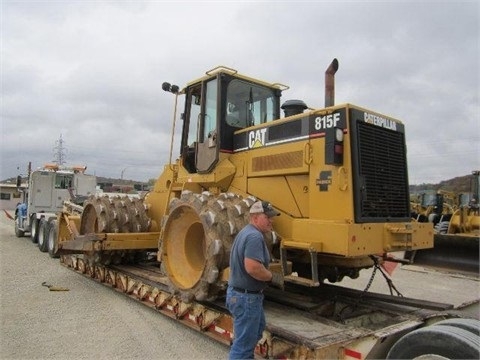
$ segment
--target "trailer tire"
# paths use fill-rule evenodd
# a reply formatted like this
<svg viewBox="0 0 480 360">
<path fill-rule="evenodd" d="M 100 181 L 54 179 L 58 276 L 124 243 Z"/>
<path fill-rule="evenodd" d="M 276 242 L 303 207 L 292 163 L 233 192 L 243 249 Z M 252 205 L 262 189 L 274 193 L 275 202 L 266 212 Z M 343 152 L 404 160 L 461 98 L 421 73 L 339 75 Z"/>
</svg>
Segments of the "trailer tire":
<svg viewBox="0 0 480 360">
<path fill-rule="evenodd" d="M 31 239 L 32 243 L 37 243 L 38 241 L 38 230 L 39 222 L 35 215 L 33 215 L 33 218 L 31 224 Z"/>
<path fill-rule="evenodd" d="M 478 347 L 479 336 L 467 330 L 453 326 L 443 325 L 436 326 L 435 325 L 415 330 L 401 337 L 392 347 L 388 353 L 386 359 L 414 359 L 426 355 L 431 355 L 444 357 L 450 359 L 478 359 L 480 355 Z"/>
<path fill-rule="evenodd" d="M 450 326 L 460 328 L 468 331 L 477 335 L 478 336 L 480 336 L 480 321 L 475 319 L 461 318 L 450 318 L 452 319 L 448 319 L 440 321 L 434 324 L 433 326 Z"/>
<path fill-rule="evenodd" d="M 54 220 L 50 221 L 48 226 L 47 239 L 47 249 L 50 257 L 54 258 L 58 258 L 60 256 L 56 254 L 58 250 L 57 221 L 55 218 Z"/>
<path fill-rule="evenodd" d="M 39 222 L 38 231 L 38 246 L 40 251 L 43 252 L 47 252 L 48 248 L 47 247 L 47 243 L 48 225 L 47 221 L 45 218 L 41 218 Z"/>
</svg>

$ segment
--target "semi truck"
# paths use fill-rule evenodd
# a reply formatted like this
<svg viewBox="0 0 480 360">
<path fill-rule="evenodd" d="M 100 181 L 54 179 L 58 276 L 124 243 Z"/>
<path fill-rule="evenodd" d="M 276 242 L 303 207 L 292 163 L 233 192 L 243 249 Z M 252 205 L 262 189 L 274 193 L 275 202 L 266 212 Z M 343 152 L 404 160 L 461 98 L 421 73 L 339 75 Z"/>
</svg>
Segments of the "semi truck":
<svg viewBox="0 0 480 360">
<path fill-rule="evenodd" d="M 96 190 L 96 177 L 85 173 L 86 166 L 65 166 L 54 163 L 48 163 L 31 172 L 29 163 L 28 182 L 25 188 L 21 188 L 21 181 L 17 181 L 17 186 L 23 193 L 22 202 L 17 205 L 14 218 L 15 222 L 15 233 L 17 237 L 22 237 L 28 232 L 33 243 L 38 243 L 39 249 L 43 252 L 47 251 L 46 243 L 43 241 L 48 230 L 48 221 L 56 217 L 57 213 L 62 210 L 64 200 L 70 200 L 81 205 L 88 196 L 95 194 Z"/>
<path fill-rule="evenodd" d="M 405 261 L 391 256 L 395 252 L 433 247 L 433 225 L 411 220 L 404 123 L 395 118 L 351 104 L 336 105 L 334 101 L 334 75 L 339 67 L 335 58 L 325 72 L 325 108 L 313 109 L 300 100 L 289 100 L 281 104 L 281 95 L 289 86 L 255 79 L 226 66 L 218 66 L 182 88 L 166 82 L 161 87 L 175 97 L 169 162 L 165 165 L 152 190 L 142 200 L 92 195 L 80 206 L 67 201 L 52 223 L 45 240 L 63 265 L 122 292 L 183 323 L 227 344 L 233 339 L 232 317 L 225 308 L 224 299 L 229 273 L 229 253 L 236 233 L 248 223 L 250 206 L 257 200 L 268 201 L 282 214 L 275 219 L 273 232 L 264 236 L 273 260 L 269 267 L 283 278 L 280 287 L 266 290 L 268 326 L 256 349 L 256 356 L 266 358 L 412 358 L 430 354 L 452 358 L 478 357 L 478 321 L 468 315 L 478 309 L 478 300 L 460 307 L 408 298 L 374 295 L 364 291 L 347 290 L 337 285 L 348 278 L 357 279 L 361 270 L 370 268 L 385 275 L 381 265 L 388 261 Z M 179 157 L 172 161 L 178 99 L 184 97 Z"/>
</svg>

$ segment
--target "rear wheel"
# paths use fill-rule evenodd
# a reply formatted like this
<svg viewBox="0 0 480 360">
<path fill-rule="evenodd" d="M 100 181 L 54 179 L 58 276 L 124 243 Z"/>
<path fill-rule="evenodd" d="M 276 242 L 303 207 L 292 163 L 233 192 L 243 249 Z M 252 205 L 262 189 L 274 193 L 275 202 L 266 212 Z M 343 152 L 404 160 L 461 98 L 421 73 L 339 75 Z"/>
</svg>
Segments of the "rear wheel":
<svg viewBox="0 0 480 360">
<path fill-rule="evenodd" d="M 37 243 L 38 241 L 38 228 L 39 222 L 37 218 L 33 214 L 34 218 L 32 219 L 31 226 L 31 240 L 33 243 Z"/>
<path fill-rule="evenodd" d="M 47 249 L 50 256 L 50 257 L 54 258 L 58 258 L 59 257 L 56 253 L 58 249 L 58 241 L 57 232 L 58 234 L 57 225 L 57 220 L 55 219 L 50 222 L 49 222 L 47 238 Z"/>
<path fill-rule="evenodd" d="M 38 231 L 38 246 L 40 251 L 43 252 L 47 252 L 48 248 L 47 247 L 47 242 L 48 224 L 45 218 L 41 218 L 39 222 Z"/>
</svg>

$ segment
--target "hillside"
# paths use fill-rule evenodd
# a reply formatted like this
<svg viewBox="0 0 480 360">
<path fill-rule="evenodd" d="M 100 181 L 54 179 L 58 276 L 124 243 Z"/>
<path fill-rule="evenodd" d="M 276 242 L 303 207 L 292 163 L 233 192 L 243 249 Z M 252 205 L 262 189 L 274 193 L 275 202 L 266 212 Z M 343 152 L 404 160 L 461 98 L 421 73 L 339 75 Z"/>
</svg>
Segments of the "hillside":
<svg viewBox="0 0 480 360">
<path fill-rule="evenodd" d="M 448 191 L 456 193 L 465 193 L 471 191 L 471 185 L 472 177 L 470 174 L 463 176 L 457 177 L 447 180 L 442 181 L 437 184 L 433 184 L 425 183 L 417 185 L 410 185 L 410 193 L 418 193 L 426 191 L 435 191 L 440 190 Z"/>
</svg>

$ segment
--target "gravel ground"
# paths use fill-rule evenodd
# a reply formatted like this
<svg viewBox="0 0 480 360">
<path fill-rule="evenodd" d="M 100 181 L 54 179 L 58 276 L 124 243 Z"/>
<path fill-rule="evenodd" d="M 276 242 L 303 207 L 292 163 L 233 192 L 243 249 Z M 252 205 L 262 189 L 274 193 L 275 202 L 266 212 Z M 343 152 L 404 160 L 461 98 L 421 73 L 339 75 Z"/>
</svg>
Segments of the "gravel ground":
<svg viewBox="0 0 480 360">
<path fill-rule="evenodd" d="M 28 237 L 16 239 L 13 229 L 13 222 L 7 219 L 2 212 L 0 216 L 0 265 L 1 273 L 0 314 L 1 322 L 0 359 L 224 359 L 228 357 L 228 347 L 209 338 L 125 296 L 80 275 L 60 265 L 58 259 L 52 259 L 47 254 L 41 253 Z M 41 285 L 44 281 L 56 286 L 69 287 L 70 291 L 54 292 Z"/>
</svg>

